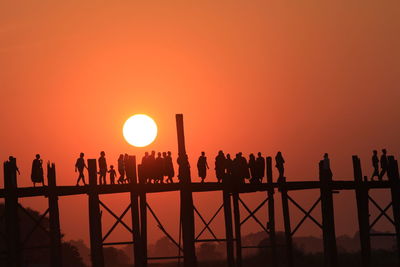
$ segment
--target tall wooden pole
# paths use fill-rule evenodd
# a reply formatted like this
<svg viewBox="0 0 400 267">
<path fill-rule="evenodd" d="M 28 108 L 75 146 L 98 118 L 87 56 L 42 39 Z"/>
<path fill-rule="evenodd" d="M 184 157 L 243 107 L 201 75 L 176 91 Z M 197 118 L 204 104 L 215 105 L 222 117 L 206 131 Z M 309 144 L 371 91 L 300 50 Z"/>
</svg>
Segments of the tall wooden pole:
<svg viewBox="0 0 400 267">
<path fill-rule="evenodd" d="M 334 211 L 332 191 L 331 185 L 332 179 L 332 175 L 328 171 L 323 169 L 323 164 L 321 160 L 319 167 L 320 167 L 320 180 L 321 188 L 320 186 L 321 198 L 322 219 L 323 231 L 324 257 L 324 265 L 328 267 L 337 267 L 337 251 L 335 230 L 334 217 Z"/>
<path fill-rule="evenodd" d="M 225 182 L 224 186 L 223 197 L 224 214 L 225 220 L 226 242 L 227 259 L 229 267 L 233 267 L 235 265 L 234 262 L 234 256 L 233 235 L 233 227 L 232 214 L 231 199 L 230 194 L 226 187 L 228 186 Z"/>
<path fill-rule="evenodd" d="M 88 194 L 89 200 L 89 219 L 90 243 L 92 266 L 95 267 L 104 267 L 104 263 L 102 243 L 102 233 L 101 216 L 99 202 L 99 198 L 97 186 L 97 170 L 96 159 L 88 159 L 89 183 L 89 190 Z"/>
<path fill-rule="evenodd" d="M 48 188 L 48 194 L 49 216 L 50 239 L 51 246 L 50 251 L 51 256 L 50 260 L 52 267 L 62 267 L 62 251 L 61 234 L 59 214 L 58 198 L 56 184 L 56 172 L 54 163 L 50 165 L 50 162 L 47 166 Z"/>
<path fill-rule="evenodd" d="M 272 158 L 267 156 L 266 161 L 266 172 L 267 182 L 269 186 L 268 191 L 268 219 L 269 217 L 267 228 L 269 230 L 269 234 L 271 251 L 271 264 L 273 267 L 277 266 L 277 252 L 276 243 L 275 220 L 275 216 L 274 195 L 275 191 L 273 186 L 272 163 Z"/>
<path fill-rule="evenodd" d="M 397 252 L 399 259 L 399 265 L 400 263 L 400 183 L 399 174 L 398 163 L 393 156 L 389 156 L 388 159 L 388 175 L 390 183 L 391 189 L 392 204 L 393 216 L 395 224 L 396 236 Z"/>
<path fill-rule="evenodd" d="M 18 213 L 17 181 L 17 169 L 16 160 L 17 159 L 13 158 L 8 161 L 4 163 L 4 177 L 5 199 L 5 223 L 7 250 L 7 266 L 12 267 L 21 267 L 20 246 L 20 231 Z"/>
<path fill-rule="evenodd" d="M 354 177 L 355 183 L 355 189 L 357 205 L 357 209 L 360 239 L 362 267 L 369 267 L 371 264 L 371 246 L 370 233 L 369 226 L 370 228 L 369 215 L 369 211 L 368 188 L 367 183 L 363 181 L 361 165 L 360 159 L 355 154 L 352 158 L 353 162 Z"/>
<path fill-rule="evenodd" d="M 242 253 L 241 232 L 241 221 L 240 216 L 239 199 L 239 195 L 236 191 L 233 194 L 233 206 L 234 218 L 235 228 L 236 258 L 236 265 L 237 267 L 241 267 L 242 265 Z M 234 189 L 237 190 L 237 189 L 238 188 Z"/>
<path fill-rule="evenodd" d="M 140 267 L 145 266 L 143 254 L 144 254 L 143 241 L 140 230 L 139 202 L 139 196 L 137 192 L 133 190 L 135 185 L 137 184 L 136 160 L 136 156 L 129 156 L 126 168 L 126 175 L 129 181 L 132 181 L 130 194 L 131 204 L 131 214 L 133 233 L 134 246 L 133 247 L 134 258 L 135 266 Z"/>
<path fill-rule="evenodd" d="M 178 140 L 179 166 L 179 177 L 181 184 L 180 196 L 182 231 L 183 244 L 184 258 L 184 267 L 196 267 L 197 265 L 194 240 L 195 240 L 194 213 L 192 191 L 190 185 L 191 183 L 190 168 L 186 152 L 184 131 L 183 116 L 182 114 L 176 114 L 177 136 Z"/>
<path fill-rule="evenodd" d="M 279 189 L 281 193 L 282 207 L 283 211 L 284 227 L 285 228 L 286 254 L 287 266 L 289 267 L 293 267 L 293 248 L 292 237 L 290 219 L 288 196 L 286 185 L 286 179 L 285 177 L 281 177 L 279 187 Z"/>
</svg>

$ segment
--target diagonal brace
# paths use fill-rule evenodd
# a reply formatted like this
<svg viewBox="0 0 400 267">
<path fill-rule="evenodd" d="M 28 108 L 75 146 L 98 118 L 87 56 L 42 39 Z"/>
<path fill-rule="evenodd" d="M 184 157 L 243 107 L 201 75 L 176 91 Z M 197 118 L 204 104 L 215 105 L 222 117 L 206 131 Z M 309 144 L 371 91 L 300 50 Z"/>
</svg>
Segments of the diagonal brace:
<svg viewBox="0 0 400 267">
<path fill-rule="evenodd" d="M 370 229 L 372 229 L 374 225 L 378 222 L 381 217 L 384 216 L 394 225 L 395 225 L 395 223 L 387 214 L 388 209 L 392 206 L 392 202 L 390 202 L 383 210 L 375 200 L 369 196 L 368 197 L 369 199 L 380 212 L 380 213 L 372 223 L 371 222 Z"/>
<path fill-rule="evenodd" d="M 48 230 L 43 227 L 40 223 L 41 221 L 44 217 L 43 214 L 41 217 L 38 222 L 36 219 L 36 218 L 33 217 L 22 205 L 18 203 L 18 205 L 23 212 L 34 222 L 36 223 L 36 226 L 34 227 L 38 227 L 42 229 L 45 233 L 49 234 Z M 49 209 L 47 209 L 45 213 L 47 216 L 47 214 L 49 211 Z"/>
<path fill-rule="evenodd" d="M 26 236 L 22 243 L 22 245 L 25 245 L 28 240 L 29 240 L 31 236 L 35 231 L 38 227 L 42 228 L 45 233 L 49 234 L 49 232 L 43 228 L 40 224 L 45 217 L 49 212 L 49 210 L 48 208 L 45 212 L 38 220 L 34 220 L 35 222 L 35 224 L 28 234 Z"/>
<path fill-rule="evenodd" d="M 311 214 L 314 209 L 318 204 L 321 200 L 321 198 L 318 198 L 309 210 L 310 211 L 306 212 L 299 206 L 298 207 L 305 215 L 300 221 L 292 232 L 291 235 L 293 236 L 295 233 L 300 227 L 307 218 L 308 218 L 312 219 L 314 223 L 316 223 L 322 230 L 322 225 L 311 216 Z M 288 195 L 289 199 L 291 198 Z M 293 201 L 295 204 L 294 200 L 290 200 Z M 296 202 L 295 206 L 297 204 Z"/>
<path fill-rule="evenodd" d="M 223 203 L 216 212 L 209 221 L 209 222 L 205 224 L 205 226 L 200 232 L 195 239 L 195 240 L 199 240 L 198 239 L 202 234 L 208 227 L 219 213 L 222 209 L 223 207 Z"/>
<path fill-rule="evenodd" d="M 174 239 L 165 229 L 156 215 L 150 206 L 146 202 L 146 207 L 148 208 L 151 213 L 153 217 L 156 221 L 160 230 L 165 234 L 167 238 L 177 246 L 179 250 L 183 252 L 183 250 L 180 245 Z"/>
<path fill-rule="evenodd" d="M 128 211 L 130 210 L 131 206 L 132 205 L 128 205 L 128 206 L 121 215 L 120 217 L 119 215 L 119 219 L 117 219 L 113 225 L 109 230 L 103 238 L 102 241 L 103 243 L 116 227 L 122 220 Z M 131 232 L 132 233 L 131 229 L 127 229 Z"/>
<path fill-rule="evenodd" d="M 252 217 L 254 217 L 256 212 L 262 207 L 263 207 L 266 202 L 267 204 L 268 199 L 268 198 L 266 199 L 253 211 L 240 223 L 240 225 L 244 224 L 246 221 Z"/>
<path fill-rule="evenodd" d="M 203 223 L 204 223 L 205 227 L 211 234 L 214 238 L 214 239 L 218 239 L 212 230 L 209 226 L 209 225 L 204 219 L 200 213 L 194 205 L 193 208 L 194 206 L 194 211 L 196 212 Z M 201 236 L 200 235 L 196 237 L 195 240 L 199 240 L 197 239 Z M 219 213 L 220 209 L 215 213 L 217 214 Z M 223 208 L 223 205 L 222 206 Z"/>
<path fill-rule="evenodd" d="M 255 215 L 252 215 L 253 218 L 260 226 L 266 233 L 269 233 L 268 229 L 263 225 Z M 238 198 L 240 202 L 243 206 L 248 212 L 250 215 L 252 212 L 248 207 L 241 199 L 239 196 Z"/>
<path fill-rule="evenodd" d="M 124 222 L 122 220 L 123 216 L 120 218 L 110 209 L 106 206 L 103 202 L 99 201 L 100 205 L 106 210 L 120 223 L 131 233 L 133 233 L 132 229 Z M 126 211 L 125 214 L 127 211 L 126 209 Z"/>
</svg>

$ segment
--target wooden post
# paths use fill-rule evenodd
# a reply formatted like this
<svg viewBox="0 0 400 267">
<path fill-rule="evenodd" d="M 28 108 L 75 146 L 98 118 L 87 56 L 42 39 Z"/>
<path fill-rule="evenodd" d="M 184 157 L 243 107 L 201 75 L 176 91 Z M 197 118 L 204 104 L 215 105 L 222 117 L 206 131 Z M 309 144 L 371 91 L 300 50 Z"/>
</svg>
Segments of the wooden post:
<svg viewBox="0 0 400 267">
<path fill-rule="evenodd" d="M 50 162 L 47 166 L 48 190 L 49 219 L 50 237 L 51 251 L 51 259 L 50 257 L 51 266 L 56 267 L 62 267 L 62 249 L 60 224 L 59 213 L 58 198 L 56 184 L 56 177 L 55 164 L 50 164 Z"/>
<path fill-rule="evenodd" d="M 281 177 L 279 181 L 279 189 L 281 193 L 282 204 L 283 214 L 285 232 L 286 250 L 286 254 L 287 266 L 289 267 L 293 267 L 293 248 L 292 237 L 290 219 L 288 196 L 286 185 L 286 179 L 285 177 Z"/>
<path fill-rule="evenodd" d="M 324 265 L 328 267 L 333 267 L 337 266 L 337 251 L 335 230 L 334 217 L 334 211 L 332 191 L 331 185 L 332 179 L 332 175 L 328 171 L 323 169 L 323 161 L 321 161 L 319 165 L 320 171 L 320 183 L 321 201 L 322 217 L 323 233 L 324 255 Z"/>
<path fill-rule="evenodd" d="M 5 223 L 7 251 L 7 266 L 12 267 L 21 267 L 20 246 L 20 233 L 18 211 L 17 181 L 17 169 L 16 160 L 17 159 L 13 158 L 8 161 L 4 163 L 4 177 L 5 199 Z"/>
<path fill-rule="evenodd" d="M 359 226 L 360 241 L 362 262 L 362 267 L 369 267 L 371 263 L 371 244 L 369 226 L 370 228 L 369 215 L 368 185 L 363 180 L 361 165 L 360 159 L 355 154 L 352 158 L 353 162 L 354 177 L 355 183 L 355 189 L 357 205 L 358 222 Z"/>
<path fill-rule="evenodd" d="M 267 156 L 266 161 L 266 174 L 267 182 L 269 186 L 268 191 L 268 216 L 269 220 L 268 222 L 267 229 L 269 230 L 269 234 L 271 251 L 271 264 L 273 267 L 277 266 L 277 251 L 276 244 L 275 221 L 274 198 L 273 176 L 272 173 L 272 158 Z"/>
<path fill-rule="evenodd" d="M 143 190 L 139 193 L 139 197 L 140 205 L 139 203 L 140 213 L 140 218 L 141 232 L 140 230 L 141 235 L 143 250 L 143 257 L 145 265 L 146 267 L 147 265 L 147 207 L 146 192 L 147 191 Z M 143 175 L 142 166 L 138 164 L 139 183 L 144 185 L 146 183 L 146 179 Z"/>
<path fill-rule="evenodd" d="M 184 256 L 184 267 L 196 267 L 197 263 L 194 240 L 195 240 L 194 213 L 192 192 L 190 186 L 191 180 L 190 171 L 190 167 L 188 162 L 186 153 L 184 132 L 183 115 L 181 114 L 176 114 L 177 134 L 178 142 L 179 160 L 180 158 L 179 174 L 181 183 L 180 198 L 182 229 L 183 246 Z"/>
<path fill-rule="evenodd" d="M 235 231 L 236 251 L 236 265 L 237 267 L 241 267 L 242 265 L 242 253 L 241 234 L 241 221 L 240 217 L 239 200 L 239 194 L 235 191 L 233 194 L 233 207 L 234 215 Z"/>
<path fill-rule="evenodd" d="M 99 202 L 99 198 L 97 186 L 97 170 L 96 159 L 88 159 L 89 185 L 89 190 L 88 194 L 89 200 L 89 220 L 90 240 L 91 258 L 93 267 L 104 267 L 104 262 L 102 244 L 102 233 L 101 216 Z"/>
<path fill-rule="evenodd" d="M 226 243 L 227 258 L 228 264 L 229 267 L 233 267 L 235 265 L 234 256 L 233 235 L 233 227 L 232 214 L 231 199 L 230 194 L 227 190 L 226 185 L 227 187 L 226 183 L 224 184 L 223 199 L 224 213 L 225 221 Z"/>
<path fill-rule="evenodd" d="M 136 156 L 128 156 L 128 164 L 126 167 L 126 175 L 128 180 L 132 181 L 130 194 L 131 204 L 131 214 L 133 235 L 132 238 L 134 242 L 133 248 L 134 258 L 134 262 L 135 266 L 141 267 L 145 266 L 143 256 L 143 243 L 140 231 L 139 203 L 138 197 L 139 197 L 138 193 L 134 190 L 134 186 L 137 184 L 136 165 Z"/>
<path fill-rule="evenodd" d="M 397 252 L 399 259 L 399 264 L 400 262 L 400 183 L 399 174 L 398 163 L 393 156 L 389 156 L 388 159 L 388 175 L 390 183 L 391 188 L 392 204 L 393 216 L 395 224 L 396 236 Z"/>
</svg>

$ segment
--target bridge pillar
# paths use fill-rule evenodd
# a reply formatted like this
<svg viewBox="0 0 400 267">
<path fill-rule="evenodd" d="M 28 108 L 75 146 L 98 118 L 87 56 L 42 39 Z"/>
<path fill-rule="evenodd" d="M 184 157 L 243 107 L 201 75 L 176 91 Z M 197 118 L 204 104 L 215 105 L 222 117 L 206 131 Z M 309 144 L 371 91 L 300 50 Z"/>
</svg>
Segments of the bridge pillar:
<svg viewBox="0 0 400 267">
<path fill-rule="evenodd" d="M 331 185 L 332 179 L 332 175 L 325 170 L 323 171 L 322 160 L 319 165 L 320 171 L 320 182 L 321 202 L 322 216 L 323 234 L 324 256 L 324 265 L 328 267 L 333 267 L 337 266 L 337 251 L 335 230 L 334 217 L 334 211 L 332 189 Z"/>
<path fill-rule="evenodd" d="M 231 267 L 235 266 L 234 255 L 233 233 L 232 209 L 231 204 L 231 199 L 230 194 L 226 187 L 227 187 L 227 184 L 224 184 L 223 199 L 224 213 L 225 221 L 226 243 L 226 247 L 228 266 Z"/>
<path fill-rule="evenodd" d="M 397 248 L 397 252 L 399 259 L 399 263 L 400 261 L 400 183 L 399 174 L 398 163 L 393 156 L 389 156 L 388 159 L 388 175 L 390 183 L 391 191 L 392 202 L 393 218 L 395 223 L 396 239 Z"/>
<path fill-rule="evenodd" d="M 4 163 L 4 177 L 5 199 L 5 223 L 7 251 L 7 266 L 12 267 L 21 267 L 20 246 L 20 232 L 18 214 L 17 178 L 17 170 L 16 159 L 14 158 Z"/>
<path fill-rule="evenodd" d="M 352 158 L 353 162 L 354 177 L 355 183 L 355 189 L 357 205 L 357 209 L 359 229 L 360 238 L 361 254 L 362 267 L 369 267 L 371 264 L 371 245 L 370 234 L 369 227 L 370 229 L 369 214 L 368 186 L 363 180 L 361 165 L 360 159 L 355 154 Z"/>
<path fill-rule="evenodd" d="M 89 201 L 89 223 L 90 239 L 91 259 L 93 267 L 104 267 L 104 263 L 102 243 L 102 231 L 100 205 L 98 192 L 97 179 L 97 170 L 96 159 L 88 159 L 89 185 L 89 190 L 88 195 Z"/>
<path fill-rule="evenodd" d="M 286 184 L 286 177 L 282 177 L 278 179 L 279 187 L 279 189 L 281 193 L 281 197 L 283 213 L 284 224 L 285 232 L 285 240 L 286 254 L 287 266 L 289 267 L 293 267 L 293 245 L 291 229 L 290 216 L 289 210 L 288 195 Z"/>
<path fill-rule="evenodd" d="M 51 248 L 50 246 L 51 259 L 50 257 L 51 266 L 56 267 L 62 267 L 62 250 L 61 235 L 59 213 L 58 198 L 56 184 L 56 175 L 55 164 L 47 165 L 48 190 L 49 219 L 50 236 L 50 240 Z"/>
<path fill-rule="evenodd" d="M 130 194 L 131 204 L 131 212 L 132 224 L 133 236 L 134 246 L 133 244 L 134 262 L 135 266 L 140 267 L 146 266 L 144 256 L 143 238 L 141 234 L 140 220 L 139 211 L 139 195 L 137 191 L 133 190 L 137 183 L 136 158 L 135 156 L 128 156 L 128 164 L 126 167 L 126 176 L 130 178 L 128 180 L 132 181 Z"/>
<path fill-rule="evenodd" d="M 237 191 L 233 193 L 233 207 L 234 215 L 235 231 L 236 251 L 236 265 L 237 267 L 241 267 L 242 265 L 242 253 L 241 232 L 241 221 L 240 217 L 239 200 L 239 193 L 237 192 L 238 188 L 236 187 L 235 186 L 235 191 Z"/>
<path fill-rule="evenodd" d="M 274 267 L 278 266 L 277 265 L 277 258 L 276 241 L 275 224 L 275 220 L 274 191 L 273 183 L 272 166 L 272 158 L 267 156 L 266 161 L 266 174 L 267 182 L 269 186 L 268 191 L 268 221 L 267 228 L 269 231 L 271 258 L 271 265 Z"/>
<path fill-rule="evenodd" d="M 192 192 L 190 184 L 191 182 L 190 168 L 186 153 L 184 132 L 183 115 L 181 114 L 176 114 L 177 135 L 178 141 L 179 165 L 179 177 L 181 185 L 180 196 L 180 205 L 181 209 L 180 213 L 182 226 L 183 250 L 184 254 L 184 267 L 197 267 L 197 262 L 195 250 L 195 242 L 194 209 Z"/>
</svg>

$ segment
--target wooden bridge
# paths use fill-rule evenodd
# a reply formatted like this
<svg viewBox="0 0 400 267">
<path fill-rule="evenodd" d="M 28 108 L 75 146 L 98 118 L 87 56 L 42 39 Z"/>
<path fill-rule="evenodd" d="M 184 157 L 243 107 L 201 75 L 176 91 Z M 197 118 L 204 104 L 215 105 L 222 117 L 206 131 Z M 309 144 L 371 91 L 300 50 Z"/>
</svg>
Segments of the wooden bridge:
<svg viewBox="0 0 400 267">
<path fill-rule="evenodd" d="M 338 266 L 334 214 L 333 193 L 344 190 L 355 191 L 357 206 L 358 223 L 360 234 L 361 256 L 362 266 L 371 266 L 371 237 L 378 234 L 372 232 L 371 228 L 381 219 L 385 217 L 394 225 L 395 232 L 382 234 L 395 236 L 400 265 L 400 181 L 397 161 L 393 156 L 389 156 L 388 181 L 368 181 L 362 174 L 360 159 L 353 155 L 354 176 L 352 180 L 335 181 L 321 171 L 318 181 L 307 181 L 287 182 L 285 178 L 278 182 L 273 182 L 271 157 L 267 157 L 266 164 L 267 183 L 258 184 L 216 183 L 192 183 L 188 172 L 183 167 L 181 175 L 181 183 L 169 184 L 148 184 L 138 183 L 137 171 L 136 156 L 129 156 L 129 163 L 126 167 L 126 173 L 133 183 L 118 185 L 97 185 L 97 165 L 95 159 L 88 159 L 89 185 L 80 187 L 74 186 L 56 186 L 55 164 L 48 165 L 48 185 L 43 187 L 18 188 L 15 169 L 10 161 L 4 162 L 4 189 L 0 189 L 0 197 L 5 199 L 5 212 L 4 216 L 6 229 L 4 235 L 6 240 L 7 250 L 3 252 L 7 259 L 7 266 L 18 267 L 22 265 L 21 256 L 25 249 L 36 249 L 26 247 L 25 242 L 34 231 L 41 226 L 41 219 L 48 215 L 50 244 L 51 266 L 58 267 L 62 266 L 61 238 L 58 200 L 59 196 L 87 195 L 90 232 L 90 243 L 92 266 L 97 267 L 104 267 L 103 246 L 114 245 L 133 244 L 133 251 L 135 266 L 145 267 L 152 260 L 182 260 L 185 267 L 197 266 L 195 243 L 202 242 L 226 242 L 227 266 L 242 267 L 242 248 L 257 248 L 261 246 L 241 246 L 241 228 L 243 223 L 252 218 L 269 236 L 268 248 L 271 252 L 271 256 L 265 266 L 277 266 L 277 246 L 275 228 L 275 201 L 276 193 L 281 197 L 285 235 L 285 248 L 288 267 L 294 266 L 292 237 L 307 218 L 322 229 L 324 258 L 324 266 Z M 179 241 L 175 240 L 165 229 L 155 213 L 146 200 L 146 194 L 167 192 L 180 191 L 180 214 Z M 154 217 L 160 229 L 177 247 L 178 254 L 174 257 L 147 257 L 147 218 L 149 214 Z M 19 209 L 25 210 L 18 202 L 19 198 L 40 197 L 48 198 L 48 208 L 26 237 L 21 237 L 18 216 Z M 221 192 L 223 201 L 214 215 L 207 222 L 193 203 L 193 193 L 212 192 Z M 104 203 L 99 199 L 102 194 L 130 193 L 130 203 L 121 215 L 117 215 Z M 289 195 L 290 191 L 316 189 L 320 191 L 320 195 L 308 210 L 304 208 Z M 265 199 L 252 211 L 241 198 L 242 193 L 265 192 Z M 130 233 L 130 240 L 121 242 L 107 242 L 107 238 L 119 223 Z M 369 192 L 376 189 L 385 189 L 390 192 L 391 202 L 383 208 L 370 196 Z M 210 225 L 219 212 L 224 212 L 225 238 L 217 238 Z M 177 114 L 178 148 L 180 156 L 186 155 L 183 126 L 183 115 Z M 101 208 L 116 218 L 113 226 L 103 235 Z M 303 213 L 304 217 L 293 227 L 290 214 L 289 202 Z M 381 212 L 371 223 L 369 208 L 371 203 Z M 199 234 L 195 235 L 195 218 L 196 214 L 204 225 Z M 254 214 L 264 207 L 267 213 L 267 222 L 262 221 Z M 319 203 L 321 208 L 322 221 L 317 220 L 311 215 Z M 128 226 L 122 219 L 130 212 L 132 227 Z M 200 239 L 206 230 L 214 237 L 211 239 Z M 240 205 L 247 211 L 246 217 L 241 215 Z M 393 209 L 393 217 L 387 214 L 388 209 Z"/>
</svg>

